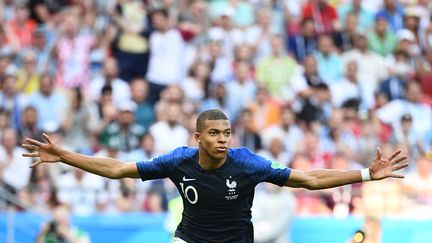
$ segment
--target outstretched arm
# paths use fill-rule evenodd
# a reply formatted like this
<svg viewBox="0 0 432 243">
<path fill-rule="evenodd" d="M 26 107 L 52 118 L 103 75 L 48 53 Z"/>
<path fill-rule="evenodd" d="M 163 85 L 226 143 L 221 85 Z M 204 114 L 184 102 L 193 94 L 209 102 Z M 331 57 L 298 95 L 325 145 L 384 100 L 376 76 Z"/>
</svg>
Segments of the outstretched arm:
<svg viewBox="0 0 432 243">
<path fill-rule="evenodd" d="M 358 183 L 363 181 L 361 170 L 334 170 L 330 169 L 316 170 L 306 171 L 292 170 L 290 176 L 284 186 L 299 188 L 300 187 L 312 190 L 316 190 L 342 186 L 348 184 Z M 369 168 L 364 172 L 369 172 L 370 180 L 381 180 L 389 177 L 398 178 L 404 178 L 404 176 L 396 174 L 393 172 L 409 166 L 407 162 L 403 162 L 408 157 L 404 156 L 396 157 L 401 153 L 400 149 L 396 151 L 386 159 L 382 158 L 381 150 L 378 147 L 376 157 L 372 162 Z"/>
<path fill-rule="evenodd" d="M 109 178 L 116 179 L 128 177 L 129 178 L 140 178 L 136 163 L 132 162 L 128 164 L 116 159 L 105 157 L 86 156 L 81 154 L 66 150 L 57 145 L 54 140 L 50 138 L 47 134 L 42 134 L 47 142 L 46 144 L 33 139 L 27 138 L 26 143 L 22 145 L 22 147 L 34 152 L 22 154 L 25 157 L 29 157 L 38 158 L 37 161 L 30 166 L 32 168 L 42 163 L 49 163 L 62 162 L 67 164 L 84 170 L 88 172 Z"/>
</svg>

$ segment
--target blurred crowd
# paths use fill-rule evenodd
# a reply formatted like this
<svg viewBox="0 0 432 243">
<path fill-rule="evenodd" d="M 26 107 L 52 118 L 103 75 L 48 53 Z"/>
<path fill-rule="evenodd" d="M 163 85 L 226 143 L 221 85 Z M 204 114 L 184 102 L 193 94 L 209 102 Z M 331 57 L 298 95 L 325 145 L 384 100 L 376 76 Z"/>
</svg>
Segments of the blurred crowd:
<svg viewBox="0 0 432 243">
<path fill-rule="evenodd" d="M 170 181 L 109 180 L 62 164 L 43 165 L 29 170 L 32 159 L 20 156 L 24 152 L 20 145 L 26 137 L 41 139 L 42 132 L 49 133 L 62 147 L 88 155 L 107 156 L 127 161 L 144 161 L 180 146 L 196 146 L 194 138 L 196 116 L 202 111 L 213 108 L 222 109 L 229 117 L 234 130 L 233 146 L 245 146 L 265 157 L 295 169 L 306 170 L 322 168 L 353 169 L 368 167 L 379 146 L 387 156 L 398 147 L 409 155 L 410 167 L 403 172 L 405 179 L 351 185 L 317 192 L 294 189 L 281 189 L 265 185 L 258 187 L 256 207 L 264 218 L 279 215 L 288 204 L 295 216 L 333 216 L 342 218 L 351 215 L 379 217 L 428 218 L 432 216 L 432 19 L 432 2 L 425 0 L 130 0 L 36 0 L 22 1 L 2 0 L 0 11 L 0 186 L 25 205 L 37 210 L 48 212 L 58 205 L 68 205 L 74 214 L 117 213 L 136 211 L 161 212 L 167 211 L 170 200 L 179 196 Z M 0 210 L 5 210 L 9 204 L 0 196 Z"/>
</svg>

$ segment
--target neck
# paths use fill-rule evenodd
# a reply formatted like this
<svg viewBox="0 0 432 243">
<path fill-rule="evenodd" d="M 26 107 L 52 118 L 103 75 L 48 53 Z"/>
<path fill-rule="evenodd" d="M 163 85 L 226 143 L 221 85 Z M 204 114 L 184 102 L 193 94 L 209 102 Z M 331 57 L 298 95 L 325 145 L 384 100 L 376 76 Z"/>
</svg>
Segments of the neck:
<svg viewBox="0 0 432 243">
<path fill-rule="evenodd" d="M 12 147 L 5 147 L 6 154 L 9 155 L 13 155 L 14 148 Z"/>
<path fill-rule="evenodd" d="M 225 163 L 226 159 L 226 157 L 225 157 L 221 159 L 210 158 L 203 149 L 199 149 L 199 160 L 198 162 L 201 168 L 205 170 L 215 170 L 219 168 Z"/>
</svg>

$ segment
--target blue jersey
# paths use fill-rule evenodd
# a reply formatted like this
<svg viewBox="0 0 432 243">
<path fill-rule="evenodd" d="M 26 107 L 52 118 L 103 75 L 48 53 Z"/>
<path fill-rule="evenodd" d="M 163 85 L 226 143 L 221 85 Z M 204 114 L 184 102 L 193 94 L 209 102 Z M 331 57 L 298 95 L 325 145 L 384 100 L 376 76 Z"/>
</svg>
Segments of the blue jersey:
<svg viewBox="0 0 432 243">
<path fill-rule="evenodd" d="M 246 148 L 229 149 L 226 161 L 219 169 L 207 171 L 201 168 L 198 162 L 198 148 L 181 147 L 168 154 L 163 155 L 150 161 L 136 163 L 142 180 L 156 179 L 169 177 L 176 186 L 182 196 L 184 208 L 181 222 L 178 226 L 175 235 L 189 243 L 198 242 L 253 242 L 253 227 L 251 221 L 251 208 L 254 195 L 254 187 L 261 182 L 268 182 L 283 186 L 290 174 L 291 170 L 255 154 Z"/>
</svg>

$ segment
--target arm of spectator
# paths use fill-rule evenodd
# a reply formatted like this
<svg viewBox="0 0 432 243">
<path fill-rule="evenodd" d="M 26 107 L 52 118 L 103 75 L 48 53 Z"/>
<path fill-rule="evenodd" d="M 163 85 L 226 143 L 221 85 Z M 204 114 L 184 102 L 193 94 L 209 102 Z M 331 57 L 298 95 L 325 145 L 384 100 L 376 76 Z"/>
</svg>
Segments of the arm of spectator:
<svg viewBox="0 0 432 243">
<path fill-rule="evenodd" d="M 22 147 L 34 152 L 22 154 L 25 157 L 37 158 L 36 162 L 29 167 L 33 168 L 42 163 L 51 163 L 62 162 L 94 174 L 113 179 L 128 178 L 139 178 L 140 176 L 135 162 L 125 163 L 116 159 L 104 157 L 87 156 L 64 149 L 57 145 L 54 140 L 50 138 L 47 134 L 42 134 L 47 142 L 46 144 L 33 139 L 27 138 L 26 143 L 22 145 Z"/>
<path fill-rule="evenodd" d="M 372 162 L 369 168 L 368 167 L 369 178 L 365 180 L 361 170 L 336 170 L 332 169 L 326 170 L 314 170 L 306 171 L 292 170 L 290 175 L 285 185 L 285 186 L 297 188 L 302 187 L 311 190 L 317 190 L 336 187 L 370 180 L 380 180 L 391 177 L 394 178 L 404 178 L 404 176 L 392 173 L 408 166 L 407 162 L 403 162 L 407 157 L 404 155 L 400 157 L 396 157 L 401 153 L 401 149 L 396 151 L 386 159 L 382 158 L 381 150 L 378 148 L 376 157 Z"/>
</svg>

